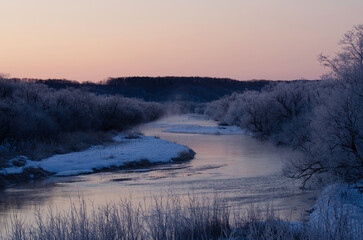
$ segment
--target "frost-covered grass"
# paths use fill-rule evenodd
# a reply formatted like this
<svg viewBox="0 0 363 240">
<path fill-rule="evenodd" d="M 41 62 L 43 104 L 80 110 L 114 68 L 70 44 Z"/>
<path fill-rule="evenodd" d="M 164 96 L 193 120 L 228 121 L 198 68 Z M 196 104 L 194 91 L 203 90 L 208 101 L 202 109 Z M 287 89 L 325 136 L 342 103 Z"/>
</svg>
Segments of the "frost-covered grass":
<svg viewBox="0 0 363 240">
<path fill-rule="evenodd" d="M 353 186 L 350 186 L 346 184 L 334 184 L 325 188 L 313 208 L 309 218 L 309 224 L 313 227 L 317 226 L 324 232 L 328 234 L 327 238 L 332 239 L 354 239 L 354 236 L 360 236 L 363 240 L 363 194 L 358 189 Z"/>
<path fill-rule="evenodd" d="M 93 239 L 196 239 L 212 239 L 225 235 L 224 233 L 230 231 L 229 220 L 229 212 L 226 203 L 204 198 L 198 198 L 191 196 L 183 198 L 170 195 L 166 197 L 154 197 L 149 200 L 145 200 L 145 204 L 134 204 L 131 199 L 125 199 L 97 207 L 91 207 L 82 199 L 66 211 L 58 213 L 50 211 L 46 214 L 39 212 L 35 213 L 36 221 L 31 225 L 25 224 L 23 220 L 17 216 L 14 216 L 8 226 L 7 230 L 2 239 L 62 239 L 66 240 Z"/>
<path fill-rule="evenodd" d="M 32 161 L 28 160 L 24 162 L 24 165 L 19 167 L 13 166 L 0 170 L 0 174 L 7 175 L 17 173 L 21 173 L 28 168 L 40 168 L 57 176 L 75 175 L 95 172 L 110 168 L 135 167 L 142 165 L 148 165 L 160 163 L 167 163 L 175 161 L 188 160 L 194 158 L 194 152 L 190 149 L 182 145 L 152 137 L 137 134 L 130 137 L 130 135 L 119 135 L 114 138 L 115 143 L 95 146 L 83 151 L 57 155 L 38 161 Z"/>
<path fill-rule="evenodd" d="M 276 211 L 268 207 L 258 208 L 253 206 L 238 213 L 232 213 L 228 203 L 219 197 L 209 198 L 205 196 L 199 197 L 192 195 L 185 197 L 169 195 L 147 198 L 142 204 L 135 203 L 129 198 L 97 207 L 88 204 L 82 198 L 68 210 L 61 212 L 48 211 L 48 213 L 40 212 L 35 213 L 35 221 L 30 225 L 18 216 L 14 215 L 1 239 L 22 239 L 26 240 L 51 239 L 65 239 L 69 240 L 88 239 L 214 239 L 276 239 L 291 240 L 301 239 L 314 240 L 329 240 L 362 239 L 363 235 L 362 222 L 357 222 L 352 225 L 345 222 L 337 222 L 333 228 L 327 227 L 333 219 L 327 212 L 318 212 L 321 218 L 316 222 L 311 221 L 295 223 L 280 219 Z M 352 218 L 352 212 L 346 211 L 337 211 L 335 217 L 342 219 L 348 219 Z M 326 192 L 318 201 L 325 201 Z M 340 206 L 345 206 L 342 202 Z"/>
</svg>

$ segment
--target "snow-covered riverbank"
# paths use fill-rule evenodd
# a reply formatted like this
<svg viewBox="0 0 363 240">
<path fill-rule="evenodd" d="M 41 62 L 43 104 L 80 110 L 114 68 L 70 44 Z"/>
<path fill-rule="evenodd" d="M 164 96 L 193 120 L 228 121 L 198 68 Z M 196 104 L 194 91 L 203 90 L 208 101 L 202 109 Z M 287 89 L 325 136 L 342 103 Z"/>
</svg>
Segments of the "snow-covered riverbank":
<svg viewBox="0 0 363 240">
<path fill-rule="evenodd" d="M 101 145 L 95 146 L 83 151 L 57 155 L 51 157 L 40 161 L 31 161 L 23 158 L 24 166 L 14 166 L 0 170 L 0 175 L 20 174 L 30 168 L 39 168 L 58 176 L 67 176 L 72 175 L 87 174 L 104 170 L 115 168 L 135 167 L 174 162 L 178 161 L 189 160 L 193 158 L 195 154 L 193 151 L 185 146 L 153 137 L 136 134 L 131 136 L 127 135 L 119 135 L 114 138 L 114 143 L 106 145 Z M 18 161 L 15 158 L 13 162 Z"/>
<path fill-rule="evenodd" d="M 322 232 L 328 233 L 336 239 L 341 239 L 339 234 L 345 231 L 345 236 L 350 234 L 351 238 L 348 239 L 362 239 L 363 235 L 363 195 L 357 187 L 343 183 L 338 183 L 327 186 L 322 192 L 321 195 L 317 200 L 312 209 L 312 212 L 309 217 L 309 223 L 312 228 L 316 228 Z"/>
</svg>

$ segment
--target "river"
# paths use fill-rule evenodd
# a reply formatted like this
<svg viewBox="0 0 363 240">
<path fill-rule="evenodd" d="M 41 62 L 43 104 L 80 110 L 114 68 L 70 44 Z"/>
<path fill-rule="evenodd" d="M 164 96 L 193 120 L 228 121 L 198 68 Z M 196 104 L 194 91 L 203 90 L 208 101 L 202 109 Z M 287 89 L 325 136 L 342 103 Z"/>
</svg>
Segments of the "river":
<svg viewBox="0 0 363 240">
<path fill-rule="evenodd" d="M 170 125 L 187 124 L 193 124 L 203 126 L 217 126 L 216 122 L 208 120 L 198 115 L 184 115 L 164 118 L 154 123 L 139 126 L 135 130 L 149 136 L 154 136 L 181 144 L 193 149 L 196 153 L 195 159 L 184 163 L 160 165 L 145 169 L 124 170 L 69 177 L 57 177 L 9 188 L 1 192 L 0 199 L 0 225 L 4 227 L 4 222 L 9 220 L 10 216 L 15 213 L 31 222 L 36 209 L 45 210 L 49 208 L 59 210 L 68 209 L 73 200 L 81 196 L 88 202 L 97 205 L 131 196 L 134 201 L 139 201 L 150 195 L 157 195 L 169 192 L 178 195 L 193 194 L 207 196 L 217 195 L 226 199 L 233 208 L 243 209 L 253 204 L 271 204 L 285 218 L 292 220 L 299 220 L 302 212 L 308 209 L 313 205 L 315 197 L 314 192 L 299 190 L 299 183 L 286 178 L 281 175 L 282 163 L 292 157 L 298 157 L 296 153 L 287 148 L 275 146 L 267 142 L 261 142 L 247 135 L 216 135 L 171 133 L 161 131 Z"/>
</svg>

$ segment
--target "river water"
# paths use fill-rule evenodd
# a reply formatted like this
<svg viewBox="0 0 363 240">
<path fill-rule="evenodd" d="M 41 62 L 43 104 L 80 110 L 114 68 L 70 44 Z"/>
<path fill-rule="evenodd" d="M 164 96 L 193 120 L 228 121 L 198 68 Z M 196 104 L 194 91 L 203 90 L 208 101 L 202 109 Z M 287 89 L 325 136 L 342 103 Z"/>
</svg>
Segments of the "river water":
<svg viewBox="0 0 363 240">
<path fill-rule="evenodd" d="M 52 208 L 57 210 L 68 209 L 73 200 L 81 196 L 88 202 L 96 205 L 118 200 L 123 197 L 131 196 L 134 201 L 140 201 L 148 196 L 162 194 L 169 192 L 178 195 L 184 195 L 191 194 L 207 196 L 217 195 L 226 199 L 233 208 L 245 208 L 255 204 L 270 204 L 284 217 L 291 220 L 299 220 L 303 211 L 309 209 L 314 202 L 314 193 L 300 190 L 298 183 L 281 176 L 282 162 L 299 155 L 286 148 L 275 146 L 269 143 L 259 141 L 247 135 L 212 135 L 173 133 L 162 132 L 168 125 L 187 124 L 193 124 L 203 126 L 217 126 L 216 122 L 208 120 L 198 115 L 183 115 L 165 118 L 153 123 L 140 126 L 135 130 L 149 136 L 154 136 L 181 144 L 193 149 L 196 153 L 195 159 L 187 162 L 176 164 L 168 164 L 144 169 L 110 172 L 104 172 L 88 175 L 69 177 L 53 177 L 49 179 L 10 188 L 0 193 L 0 226 L 4 226 L 4 222 L 9 220 L 10 216 L 17 213 L 28 221 L 32 221 L 35 210 Z"/>
</svg>

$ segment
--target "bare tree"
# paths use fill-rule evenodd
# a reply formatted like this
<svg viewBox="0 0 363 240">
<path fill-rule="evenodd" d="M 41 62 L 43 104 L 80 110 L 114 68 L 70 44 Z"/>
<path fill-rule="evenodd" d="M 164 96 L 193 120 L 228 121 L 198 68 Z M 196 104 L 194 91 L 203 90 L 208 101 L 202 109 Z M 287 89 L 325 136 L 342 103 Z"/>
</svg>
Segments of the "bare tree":
<svg viewBox="0 0 363 240">
<path fill-rule="evenodd" d="M 353 183 L 363 178 L 363 79 L 363 25 L 353 26 L 353 30 L 346 33 L 340 43 L 342 50 L 333 59 L 320 54 L 319 60 L 326 66 L 330 68 L 331 72 L 325 77 L 331 79 L 335 84 L 331 91 L 321 95 L 320 104 L 315 107 L 310 126 L 311 135 L 310 140 L 305 143 L 304 150 L 306 154 L 305 159 L 291 162 L 289 168 L 289 176 L 295 178 L 300 178 L 304 180 L 304 184 L 315 177 L 320 176 L 322 180 L 331 179 L 329 180 L 341 179 L 348 182 Z"/>
<path fill-rule="evenodd" d="M 363 25 L 358 25 L 345 34 L 340 42 L 341 50 L 332 58 L 321 54 L 319 59 L 322 64 L 330 69 L 329 73 L 322 77 L 322 81 L 305 81 L 271 84 L 260 92 L 250 91 L 226 97 L 208 104 L 205 113 L 220 121 L 230 124 L 237 125 L 253 133 L 255 137 L 269 140 L 279 144 L 285 144 L 304 152 L 305 157 L 301 159 L 292 159 L 286 164 L 285 173 L 289 177 L 303 180 L 303 185 L 317 179 L 325 182 L 338 179 L 353 183 L 363 178 L 363 30 Z"/>
<path fill-rule="evenodd" d="M 355 93 L 362 97 L 363 97 L 362 86 L 363 64 L 363 24 L 361 25 L 355 25 L 352 30 L 347 32 L 339 43 L 341 46 L 342 50 L 335 55 L 334 59 L 322 54 L 318 57 L 321 64 L 327 67 L 331 70 L 329 74 L 336 81 L 344 88 L 352 87 Z"/>
</svg>

